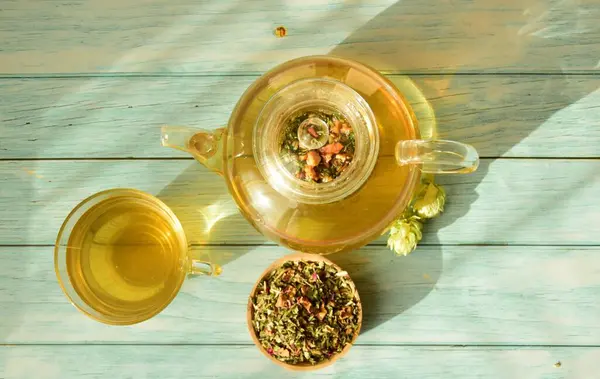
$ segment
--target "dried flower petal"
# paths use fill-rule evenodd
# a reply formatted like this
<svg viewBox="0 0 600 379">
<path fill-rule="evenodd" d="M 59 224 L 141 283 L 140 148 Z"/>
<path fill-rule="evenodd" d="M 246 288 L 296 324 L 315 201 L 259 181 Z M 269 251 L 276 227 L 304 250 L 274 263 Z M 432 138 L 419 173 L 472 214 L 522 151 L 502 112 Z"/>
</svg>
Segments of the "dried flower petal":
<svg viewBox="0 0 600 379">
<path fill-rule="evenodd" d="M 330 128 L 330 132 L 335 135 L 339 134 L 340 130 L 341 123 L 340 120 L 336 119 L 333 120 L 333 124 Z"/>
<path fill-rule="evenodd" d="M 285 307 L 286 299 L 284 295 L 282 294 L 280 294 L 277 300 L 276 307 L 281 308 Z"/>
<path fill-rule="evenodd" d="M 344 147 L 345 146 L 338 142 L 334 142 L 336 143 L 329 144 L 325 146 L 320 149 L 320 152 L 324 154 L 336 154 L 340 152 Z"/>
<path fill-rule="evenodd" d="M 311 150 L 307 155 L 307 165 L 313 167 L 318 166 L 321 161 L 321 157 L 317 151 L 315 150 Z"/>
<path fill-rule="evenodd" d="M 298 303 L 302 305 L 308 312 L 311 312 L 311 307 L 312 305 L 310 301 L 305 297 L 303 297 L 299 299 Z"/>
<path fill-rule="evenodd" d="M 319 311 L 316 315 L 316 316 L 321 322 L 324 319 L 327 314 L 327 312 L 323 304 L 321 304 L 321 307 Z"/>
<path fill-rule="evenodd" d="M 352 308 L 348 306 L 346 307 L 344 307 L 340 313 L 340 318 L 342 319 L 346 319 L 352 316 Z"/>
</svg>

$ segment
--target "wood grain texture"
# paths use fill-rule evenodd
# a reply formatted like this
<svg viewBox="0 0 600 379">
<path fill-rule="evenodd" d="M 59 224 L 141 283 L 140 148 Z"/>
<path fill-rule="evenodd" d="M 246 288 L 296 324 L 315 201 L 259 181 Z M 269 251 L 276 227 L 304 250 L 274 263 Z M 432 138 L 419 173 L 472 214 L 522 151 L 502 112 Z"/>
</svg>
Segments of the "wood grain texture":
<svg viewBox="0 0 600 379">
<path fill-rule="evenodd" d="M 350 350 L 349 355 L 332 366 L 313 373 L 292 373 L 276 366 L 261 355 L 254 346 L 227 347 L 222 346 L 19 346 L 0 348 L 0 362 L 4 361 L 4 365 L 0 366 L 0 374 L 6 379 L 28 379 L 35 376 L 47 379 L 59 379 L 67 377 L 104 378 L 124 378 L 165 379 L 189 377 L 200 378 L 342 378 L 357 379 L 366 377 L 387 378 L 490 378 L 507 379 L 520 378 L 575 379 L 589 378 L 590 373 L 597 371 L 600 349 L 596 348 L 585 349 L 561 347 L 515 349 L 511 348 L 425 347 L 391 347 L 357 346 Z M 560 367 L 554 366 L 561 361 Z"/>
<path fill-rule="evenodd" d="M 3 0 L 0 7 L 0 379 L 59 378 L 310 377 L 379 378 L 594 378 L 600 366 L 600 303 L 600 225 L 597 201 L 600 190 L 600 87 L 600 0 L 347 0 L 232 0 Z M 473 175 L 439 178 L 449 193 L 444 216 L 427 224 L 421 246 L 409 257 L 397 257 L 384 246 L 385 237 L 358 251 L 328 256 L 352 275 L 363 300 L 364 324 L 356 346 L 337 365 L 313 374 L 294 375 L 278 369 L 254 348 L 245 326 L 245 304 L 252 285 L 264 268 L 289 251 L 267 242 L 238 212 L 222 180 L 179 152 L 160 147 L 158 129 L 165 122 L 208 128 L 224 126 L 241 93 L 264 71 L 291 58 L 314 54 L 329 54 L 356 59 L 383 71 L 409 99 L 419 118 L 423 135 L 472 143 L 485 158 Z M 135 187 L 158 196 L 168 204 L 182 221 L 195 257 L 224 265 L 224 274 L 217 278 L 189 278 L 172 304 L 161 315 L 139 325 L 111 328 L 79 314 L 60 291 L 53 271 L 53 242 L 64 217 L 82 198 L 111 187 Z M 276 38 L 272 31 L 279 25 L 287 26 L 287 37 Z"/>
<path fill-rule="evenodd" d="M 528 345 L 596 345 L 600 337 L 600 305 L 596 299 L 600 287 L 600 248 L 575 247 L 463 246 L 422 246 L 409 257 L 396 257 L 385 246 L 364 248 L 350 253 L 327 256 L 348 272 L 355 282 L 363 304 L 363 327 L 357 341 L 359 345 L 423 344 Z M 3 321 L 0 325 L 0 344 L 56 344 L 91 343 L 98 344 L 252 344 L 245 322 L 247 298 L 256 280 L 269 264 L 287 253 L 283 248 L 272 246 L 238 247 L 194 247 L 193 256 L 223 264 L 224 272 L 219 278 L 190 278 L 184 284 L 180 293 L 165 311 L 147 322 L 127 327 L 107 326 L 87 318 L 68 303 L 57 283 L 52 264 L 52 247 L 0 247 L 0 284 L 0 306 Z"/>
<path fill-rule="evenodd" d="M 77 0 L 66 2 L 47 0 L 4 0 L 0 9 L 0 73 L 11 74 L 119 72 L 199 72 L 203 73 L 262 72 L 288 59 L 306 55 L 331 53 L 360 60 L 389 72 L 551 72 L 598 71 L 598 57 L 594 52 L 600 48 L 600 0 L 567 1 L 555 0 L 402 1 L 390 0 L 330 2 L 323 0 L 291 0 L 283 2 L 266 0 L 243 1 L 149 0 Z M 288 34 L 285 38 L 275 38 L 273 31 L 279 24 L 287 26 Z"/>
<path fill-rule="evenodd" d="M 226 125 L 238 99 L 257 76 L 217 77 L 153 78 L 88 78 L 21 80 L 0 80 L 0 158 L 165 157 L 184 157 L 184 153 L 160 147 L 159 127 L 166 123 L 212 128 Z M 483 157 L 600 157 L 600 113 L 595 111 L 600 103 L 600 76 L 573 76 L 569 75 L 539 76 L 535 75 L 469 76 L 455 75 L 406 77 L 393 75 L 389 77 L 408 98 L 418 117 L 423 135 L 472 143 Z"/>
<path fill-rule="evenodd" d="M 189 241 L 195 244 L 252 243 L 267 243 L 266 239 L 252 228 L 237 210 L 222 178 L 209 171 L 193 160 L 83 160 L 75 161 L 4 161 L 0 167 L 0 244 L 53 244 L 60 226 L 70 210 L 86 197 L 101 190 L 117 187 L 137 188 L 157 196 L 173 209 L 183 225 Z M 447 189 L 447 206 L 443 216 L 428 223 L 425 228 L 423 244 L 478 244 L 591 245 L 600 243 L 600 226 L 597 209 L 594 205 L 600 192 L 600 160 L 527 160 L 483 160 L 477 172 L 470 175 L 449 176 L 438 179 Z M 384 237 L 378 242 L 386 243 Z"/>
</svg>

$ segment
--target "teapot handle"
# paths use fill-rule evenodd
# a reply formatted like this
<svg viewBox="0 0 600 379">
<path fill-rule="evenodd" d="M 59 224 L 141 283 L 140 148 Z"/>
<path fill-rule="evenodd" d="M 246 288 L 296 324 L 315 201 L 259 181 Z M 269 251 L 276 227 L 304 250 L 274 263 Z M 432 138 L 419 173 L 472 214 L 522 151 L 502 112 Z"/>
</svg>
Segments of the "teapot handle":
<svg viewBox="0 0 600 379">
<path fill-rule="evenodd" d="M 222 149 L 223 142 L 222 138 L 225 131 L 225 127 L 210 131 L 201 129 L 179 126 L 162 126 L 161 131 L 161 142 L 162 146 L 173 148 L 190 153 L 197 160 L 208 168 L 222 175 L 223 162 Z"/>
<path fill-rule="evenodd" d="M 455 141 L 441 140 L 404 140 L 398 142 L 395 149 L 395 157 L 399 165 L 414 164 L 420 164 L 422 173 L 435 174 L 458 174 L 474 172 L 478 168 L 479 162 L 479 157 L 477 152 L 473 146 Z"/>
</svg>

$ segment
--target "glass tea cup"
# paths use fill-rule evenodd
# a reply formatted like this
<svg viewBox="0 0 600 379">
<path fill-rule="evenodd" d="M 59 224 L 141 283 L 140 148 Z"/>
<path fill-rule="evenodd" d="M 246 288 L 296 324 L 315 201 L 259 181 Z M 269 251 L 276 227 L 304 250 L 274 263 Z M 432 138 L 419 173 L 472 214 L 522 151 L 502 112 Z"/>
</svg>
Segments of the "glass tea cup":
<svg viewBox="0 0 600 379">
<path fill-rule="evenodd" d="M 58 234 L 55 246 L 55 271 L 62 290 L 75 307 L 93 319 L 110 325 L 130 325 L 144 321 L 161 312 L 176 296 L 187 274 L 216 276 L 222 272 L 220 266 L 208 262 L 195 260 L 190 255 L 188 243 L 181 224 L 171 209 L 154 196 L 134 189 L 111 189 L 94 194 L 77 205 L 66 218 Z"/>
</svg>

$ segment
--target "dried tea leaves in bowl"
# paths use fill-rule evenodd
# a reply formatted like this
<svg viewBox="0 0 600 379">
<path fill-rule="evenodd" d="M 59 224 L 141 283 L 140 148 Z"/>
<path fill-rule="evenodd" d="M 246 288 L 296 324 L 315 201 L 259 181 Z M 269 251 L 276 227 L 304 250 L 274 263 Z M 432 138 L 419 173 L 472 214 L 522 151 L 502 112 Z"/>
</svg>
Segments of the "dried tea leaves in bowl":
<svg viewBox="0 0 600 379">
<path fill-rule="evenodd" d="M 265 276 L 258 285 L 252 301 L 252 325 L 259 341 L 266 351 L 278 360 L 290 364 L 317 364 L 342 352 L 346 345 L 351 344 L 359 328 L 360 308 L 358 297 L 347 273 L 323 261 L 288 261 Z"/>
</svg>

